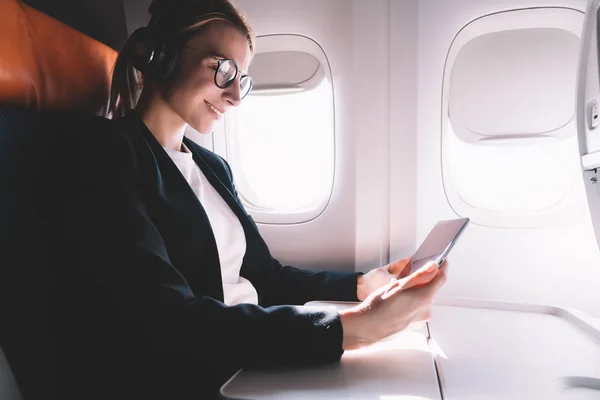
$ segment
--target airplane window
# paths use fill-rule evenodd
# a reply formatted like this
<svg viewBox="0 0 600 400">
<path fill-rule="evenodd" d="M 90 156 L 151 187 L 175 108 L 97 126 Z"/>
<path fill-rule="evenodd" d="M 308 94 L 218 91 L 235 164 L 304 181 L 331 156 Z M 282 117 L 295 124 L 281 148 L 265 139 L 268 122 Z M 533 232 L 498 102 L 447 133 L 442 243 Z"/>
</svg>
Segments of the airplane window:
<svg viewBox="0 0 600 400">
<path fill-rule="evenodd" d="M 224 119 L 224 124 L 215 127 L 214 150 L 225 158 L 231 165 L 239 195 L 247 210 L 258 223 L 290 224 L 304 222 L 314 219 L 325 210 L 333 190 L 335 157 L 334 100 L 333 86 L 328 59 L 321 46 L 312 39 L 299 35 L 282 35 L 263 35 L 257 38 L 257 52 L 248 71 L 253 79 L 253 89 L 240 105 L 230 110 Z"/>
<path fill-rule="evenodd" d="M 452 205 L 470 215 L 474 215 L 477 223 L 492 226 L 523 227 L 547 226 L 560 222 L 567 222 L 573 217 L 572 211 L 579 212 L 586 209 L 585 193 L 581 176 L 577 148 L 577 138 L 573 135 L 564 139 L 521 140 L 492 145 L 463 142 L 456 134 L 450 122 L 446 131 L 448 160 L 444 176 L 448 197 Z"/>
<path fill-rule="evenodd" d="M 331 84 L 328 79 L 323 79 L 321 83 L 313 89 L 304 91 L 276 91 L 271 94 L 250 95 L 236 111 L 234 117 L 226 121 L 228 148 L 232 153 L 230 159 L 239 191 L 246 203 L 252 208 L 275 211 L 281 213 L 291 213 L 314 208 L 330 195 L 333 181 L 334 153 L 333 126 L 333 96 Z"/>
<path fill-rule="evenodd" d="M 582 14 L 574 10 L 543 8 L 533 10 L 515 10 L 483 17 L 472 22 L 458 33 L 449 51 L 444 80 L 444 101 L 442 143 L 442 175 L 447 199 L 458 215 L 468 215 L 474 223 L 486 226 L 512 228 L 540 228 L 569 223 L 586 217 L 586 197 L 580 170 L 574 112 L 574 104 L 579 36 L 583 21 Z"/>
</svg>

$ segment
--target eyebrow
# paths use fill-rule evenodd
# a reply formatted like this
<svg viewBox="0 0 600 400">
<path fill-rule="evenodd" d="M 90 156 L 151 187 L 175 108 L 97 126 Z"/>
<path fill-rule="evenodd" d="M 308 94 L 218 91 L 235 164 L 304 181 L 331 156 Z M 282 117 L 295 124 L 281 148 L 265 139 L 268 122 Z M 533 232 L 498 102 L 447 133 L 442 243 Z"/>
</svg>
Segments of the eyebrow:
<svg viewBox="0 0 600 400">
<path fill-rule="evenodd" d="M 227 56 L 224 54 L 217 51 L 213 49 L 211 49 L 210 52 L 211 55 L 217 57 L 217 58 L 228 59 L 235 61 L 239 69 L 239 63 L 232 58 Z M 248 73 L 248 71 L 240 71 L 241 75 L 247 75 Z"/>
<path fill-rule="evenodd" d="M 212 56 L 210 57 L 215 57 L 223 59 L 229 59 L 235 61 L 239 69 L 239 63 L 226 55 L 225 54 L 218 51 L 213 48 L 211 48 L 208 53 L 209 55 L 205 57 L 207 57 Z M 193 46 L 192 46 L 185 44 L 182 46 L 185 47 L 198 51 L 199 49 Z M 242 72 L 244 71 L 240 71 L 242 76 L 243 75 L 247 75 L 248 71 Z"/>
</svg>

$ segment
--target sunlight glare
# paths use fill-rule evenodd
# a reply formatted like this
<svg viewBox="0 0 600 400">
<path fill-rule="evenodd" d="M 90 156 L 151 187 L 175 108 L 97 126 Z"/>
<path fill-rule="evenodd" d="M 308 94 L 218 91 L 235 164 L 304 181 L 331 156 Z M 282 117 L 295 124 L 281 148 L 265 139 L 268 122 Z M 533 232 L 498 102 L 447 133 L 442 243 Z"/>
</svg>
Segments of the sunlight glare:
<svg viewBox="0 0 600 400">
<path fill-rule="evenodd" d="M 238 168 L 237 175 L 244 178 L 248 190 L 244 190 L 244 184 L 240 188 L 245 196 L 254 206 L 281 211 L 313 208 L 330 195 L 333 183 L 334 167 L 334 122 L 332 85 L 328 79 L 324 79 L 317 87 L 311 90 L 289 94 L 266 96 L 250 96 L 239 109 L 235 123 L 234 136 L 230 143 L 235 143 L 234 149 L 237 153 Z"/>
</svg>

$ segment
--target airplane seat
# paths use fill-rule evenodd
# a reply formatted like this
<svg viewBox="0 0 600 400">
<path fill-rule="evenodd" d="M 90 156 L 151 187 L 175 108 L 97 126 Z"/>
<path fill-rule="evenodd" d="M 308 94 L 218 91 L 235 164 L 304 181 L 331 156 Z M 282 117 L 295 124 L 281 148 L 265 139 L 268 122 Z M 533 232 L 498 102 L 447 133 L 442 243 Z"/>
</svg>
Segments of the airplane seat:
<svg viewBox="0 0 600 400">
<path fill-rule="evenodd" d="M 47 244 L 44 231 L 45 191 L 52 191 L 52 179 L 42 173 L 50 150 L 45 149 L 59 129 L 53 129 L 51 116 L 70 110 L 107 116 L 111 74 L 116 55 L 113 49 L 32 8 L 17 0 L 0 0 L 0 345 L 0 400 L 53 399 L 56 369 L 55 346 L 48 321 L 47 305 L 51 298 L 52 277 L 48 272 L 49 257 L 52 251 Z"/>
</svg>

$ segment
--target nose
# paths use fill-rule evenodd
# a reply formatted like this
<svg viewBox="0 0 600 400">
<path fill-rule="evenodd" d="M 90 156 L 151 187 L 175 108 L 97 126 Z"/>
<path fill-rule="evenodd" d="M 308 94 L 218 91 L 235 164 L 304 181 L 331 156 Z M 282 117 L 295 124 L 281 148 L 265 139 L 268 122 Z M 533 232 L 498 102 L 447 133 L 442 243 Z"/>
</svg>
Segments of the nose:
<svg viewBox="0 0 600 400">
<path fill-rule="evenodd" d="M 237 106 L 241 103 L 241 99 L 240 94 L 241 96 L 240 81 L 240 75 L 238 74 L 233 83 L 227 88 L 223 90 L 223 95 L 226 101 L 233 106 Z"/>
</svg>

